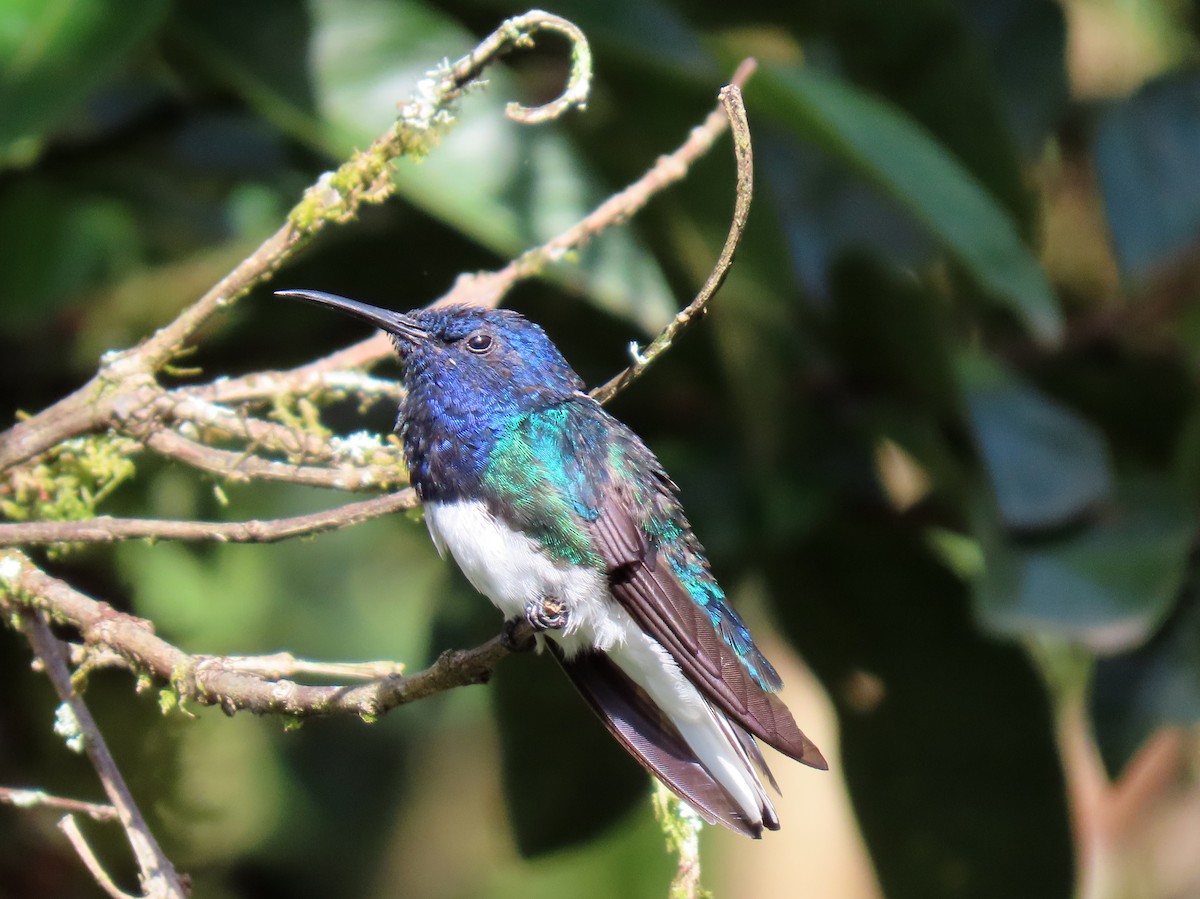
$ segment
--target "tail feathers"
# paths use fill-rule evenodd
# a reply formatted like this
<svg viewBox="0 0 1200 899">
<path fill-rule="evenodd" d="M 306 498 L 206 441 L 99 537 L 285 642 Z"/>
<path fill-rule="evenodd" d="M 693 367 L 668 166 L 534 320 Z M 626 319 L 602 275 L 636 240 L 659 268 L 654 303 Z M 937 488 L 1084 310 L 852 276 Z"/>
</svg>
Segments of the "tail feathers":
<svg viewBox="0 0 1200 899">
<path fill-rule="evenodd" d="M 781 790 L 760 749 L 753 736 L 736 726 L 731 726 L 734 735 L 742 750 L 755 767 L 767 780 L 776 794 L 781 794 Z"/>
<path fill-rule="evenodd" d="M 759 785 L 757 791 L 762 820 L 751 820 L 742 806 L 700 761 L 688 742 L 645 692 L 606 655 L 596 651 L 584 651 L 567 660 L 552 640 L 546 643 L 571 680 L 608 729 L 639 763 L 697 811 L 710 824 L 720 823 L 733 830 L 755 838 L 761 837 L 763 827 L 774 830 L 780 826 L 774 810 Z M 752 772 L 751 761 L 776 785 L 753 739 L 718 713 L 717 718 L 753 781 L 758 782 Z"/>
</svg>

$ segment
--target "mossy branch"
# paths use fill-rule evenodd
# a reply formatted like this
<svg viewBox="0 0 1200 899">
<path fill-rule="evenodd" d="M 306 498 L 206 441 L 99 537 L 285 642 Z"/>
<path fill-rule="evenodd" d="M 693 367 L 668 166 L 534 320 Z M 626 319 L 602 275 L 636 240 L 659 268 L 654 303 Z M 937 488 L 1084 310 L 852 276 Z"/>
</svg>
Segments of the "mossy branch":
<svg viewBox="0 0 1200 899">
<path fill-rule="evenodd" d="M 327 226 L 349 222 L 365 204 L 382 203 L 394 190 L 389 168 L 396 160 L 428 154 L 452 120 L 455 103 L 489 65 L 548 30 L 565 36 L 571 44 L 571 73 L 559 98 L 537 109 L 509 104 L 508 116 L 527 125 L 546 121 L 586 102 L 591 76 L 590 49 L 578 27 L 549 13 L 534 11 L 507 21 L 466 57 L 428 73 L 389 130 L 309 188 L 278 230 L 192 305 L 136 347 L 104 355 L 97 373 L 74 393 L 0 434 L 0 511 L 11 520 L 1 526 L 0 612 L 25 634 L 74 718 L 82 722 L 79 742 L 89 753 L 133 848 L 146 896 L 181 897 L 187 887 L 153 840 L 72 683 L 63 644 L 47 627 L 47 620 L 78 632 L 81 643 L 70 659 L 82 671 L 113 664 L 129 669 L 143 682 L 164 682 L 164 707 L 186 703 L 300 718 L 350 713 L 370 722 L 395 707 L 453 688 L 486 681 L 495 665 L 530 632 L 508 634 L 467 650 L 448 651 L 424 672 L 381 675 L 378 664 L 329 666 L 305 663 L 284 655 L 258 661 L 194 656 L 156 636 L 150 623 L 116 610 L 42 570 L 20 547 L 47 546 L 53 551 L 76 544 L 145 539 L 263 543 L 332 530 L 416 506 L 416 496 L 407 489 L 322 512 L 282 519 L 217 522 L 126 519 L 98 516 L 99 501 L 135 474 L 139 453 L 157 453 L 228 480 L 275 480 L 347 490 L 402 487 L 407 478 L 395 442 L 366 434 L 338 438 L 321 426 L 320 407 L 350 397 L 364 405 L 400 397 L 399 387 L 365 372 L 389 350 L 378 336 L 291 371 L 273 371 L 168 389 L 157 380 L 204 325 L 274 273 Z M 749 145 L 738 87 L 754 69 L 746 62 L 721 96 L 722 106 L 641 177 L 566 231 L 495 272 L 464 275 L 441 301 L 498 305 L 509 289 L 605 230 L 628 220 L 653 197 L 682 178 L 732 122 L 738 154 L 738 204 L 730 240 L 705 288 L 627 373 L 597 392 L 605 400 L 635 378 L 707 304 L 728 268 L 749 204 Z M 111 883 L 69 813 L 59 825 L 103 889 L 111 896 L 128 896 Z M 314 671 L 370 679 L 363 683 L 312 686 L 293 678 Z M 51 798 L 42 803 L 92 813 L 101 807 Z"/>
</svg>

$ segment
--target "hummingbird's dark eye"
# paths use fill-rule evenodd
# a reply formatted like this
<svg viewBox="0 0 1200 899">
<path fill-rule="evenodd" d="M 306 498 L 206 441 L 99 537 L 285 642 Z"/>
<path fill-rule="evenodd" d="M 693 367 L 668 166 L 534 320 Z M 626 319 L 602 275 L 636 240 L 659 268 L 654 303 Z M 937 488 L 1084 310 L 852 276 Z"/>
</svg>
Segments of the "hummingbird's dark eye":
<svg viewBox="0 0 1200 899">
<path fill-rule="evenodd" d="M 492 346 L 493 340 L 490 335 L 482 332 L 477 332 L 469 337 L 466 342 L 470 351 L 477 354 L 483 354 L 489 351 Z"/>
</svg>

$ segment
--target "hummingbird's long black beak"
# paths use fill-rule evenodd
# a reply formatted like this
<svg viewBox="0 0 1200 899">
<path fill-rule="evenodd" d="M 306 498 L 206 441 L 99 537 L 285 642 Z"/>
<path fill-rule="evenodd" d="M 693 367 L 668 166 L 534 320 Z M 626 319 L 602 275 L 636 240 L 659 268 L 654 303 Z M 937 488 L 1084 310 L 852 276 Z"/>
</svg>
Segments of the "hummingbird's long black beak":
<svg viewBox="0 0 1200 899">
<path fill-rule="evenodd" d="M 404 339 L 414 344 L 422 342 L 429 337 L 429 332 L 421 326 L 409 315 L 373 306 L 336 295 L 323 292 L 306 290 L 281 290 L 274 293 L 278 296 L 295 298 L 337 310 L 372 324 L 390 334 Z"/>
</svg>

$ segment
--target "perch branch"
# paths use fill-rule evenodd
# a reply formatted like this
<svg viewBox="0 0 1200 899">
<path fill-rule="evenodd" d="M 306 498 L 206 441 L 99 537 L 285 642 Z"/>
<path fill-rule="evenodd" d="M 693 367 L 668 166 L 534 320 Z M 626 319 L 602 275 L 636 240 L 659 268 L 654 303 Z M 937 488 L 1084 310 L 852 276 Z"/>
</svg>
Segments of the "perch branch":
<svg viewBox="0 0 1200 899">
<path fill-rule="evenodd" d="M 238 661 L 228 664 L 221 658 L 191 656 L 154 634 L 149 622 L 117 611 L 44 572 L 17 550 L 0 551 L 0 607 L 21 611 L 44 610 L 55 621 L 77 629 L 87 646 L 117 652 L 132 669 L 169 683 L 182 701 L 193 701 L 202 705 L 218 705 L 229 714 L 243 709 L 258 714 L 274 713 L 300 717 L 354 714 L 370 721 L 398 706 L 458 687 L 486 682 L 496 664 L 510 653 L 499 636 L 472 649 L 444 651 L 428 669 L 408 675 L 387 677 L 359 685 L 311 686 L 288 680 L 270 680 L 248 672 Z M 518 642 L 532 636 L 532 629 L 523 626 L 512 638 Z"/>
</svg>

